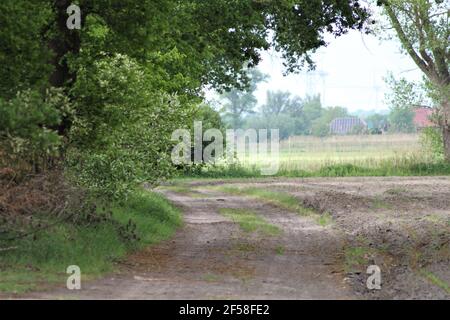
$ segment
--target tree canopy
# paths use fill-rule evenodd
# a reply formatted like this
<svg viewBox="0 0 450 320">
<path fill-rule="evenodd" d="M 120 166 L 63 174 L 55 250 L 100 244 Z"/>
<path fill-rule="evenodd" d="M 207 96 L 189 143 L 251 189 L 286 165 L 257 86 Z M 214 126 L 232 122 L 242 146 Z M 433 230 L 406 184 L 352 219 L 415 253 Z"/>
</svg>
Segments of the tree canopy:
<svg viewBox="0 0 450 320">
<path fill-rule="evenodd" d="M 271 48 L 281 52 L 286 61 L 286 72 L 293 72 L 305 66 L 313 67 L 312 53 L 325 44 L 324 35 L 328 32 L 338 37 L 350 29 L 363 30 L 368 14 L 358 0 L 341 1 L 337 0 L 310 1 L 223 0 L 210 1 L 198 0 L 79 0 L 73 3 L 79 6 L 81 15 L 81 30 L 69 29 L 67 25 L 69 0 L 29 0 L 23 1 L 5 0 L 0 2 L 0 119 L 5 119 L 0 130 L 2 148 L 16 153 L 18 140 L 23 146 L 37 142 L 38 150 L 25 163 L 36 170 L 42 170 L 42 166 L 36 166 L 36 157 L 41 154 L 39 163 L 49 163 L 47 157 L 62 159 L 66 170 L 82 187 L 102 195 L 119 197 L 131 186 L 144 181 L 155 182 L 171 173 L 168 155 L 170 129 L 189 126 L 202 99 L 202 90 L 207 87 L 228 91 L 234 88 L 248 88 L 250 83 L 249 70 L 258 65 L 262 51 Z M 16 113 L 7 113 L 8 106 L 16 108 Z M 18 122 L 22 123 L 21 130 L 16 129 Z M 35 116 L 26 118 L 24 112 Z"/>
</svg>

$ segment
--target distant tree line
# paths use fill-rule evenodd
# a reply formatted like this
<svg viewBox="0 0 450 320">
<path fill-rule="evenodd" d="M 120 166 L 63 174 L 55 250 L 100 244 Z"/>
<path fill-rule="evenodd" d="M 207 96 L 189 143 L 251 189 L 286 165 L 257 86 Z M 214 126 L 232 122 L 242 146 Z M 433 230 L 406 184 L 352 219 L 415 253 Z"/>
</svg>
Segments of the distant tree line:
<svg viewBox="0 0 450 320">
<path fill-rule="evenodd" d="M 321 102 L 320 95 L 308 96 L 302 98 L 285 91 L 267 91 L 266 103 L 258 107 L 255 93 L 259 83 L 267 80 L 267 76 L 256 70 L 252 70 L 251 84 L 247 90 L 233 89 L 221 95 L 220 104 L 220 110 L 223 121 L 229 128 L 280 129 L 280 138 L 284 139 L 290 136 L 301 135 L 325 136 L 330 135 L 330 123 L 336 118 L 356 117 L 347 108 L 340 106 L 324 107 Z M 386 79 L 391 91 L 386 95 L 386 102 L 390 108 L 389 112 L 382 113 L 374 111 L 367 116 L 362 118 L 366 123 L 366 127 L 356 126 L 348 133 L 350 134 L 411 133 L 416 132 L 416 127 L 414 123 L 415 108 L 419 105 L 426 105 L 430 103 L 421 92 L 419 86 L 404 79 L 397 80 L 390 74 Z"/>
</svg>

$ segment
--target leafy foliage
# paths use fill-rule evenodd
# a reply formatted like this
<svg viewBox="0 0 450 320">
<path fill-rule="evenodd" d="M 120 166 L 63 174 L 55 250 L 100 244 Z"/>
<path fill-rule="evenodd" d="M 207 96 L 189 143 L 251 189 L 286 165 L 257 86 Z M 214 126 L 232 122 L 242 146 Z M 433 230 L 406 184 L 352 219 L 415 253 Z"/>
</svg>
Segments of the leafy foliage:
<svg viewBox="0 0 450 320">
<path fill-rule="evenodd" d="M 450 163 L 450 53 L 450 43 L 449 39 L 450 33 L 450 26 L 449 22 L 450 14 L 447 1 L 435 0 L 437 1 L 419 0 L 380 0 L 376 3 L 383 5 L 384 11 L 390 23 L 395 34 L 398 38 L 405 53 L 409 55 L 414 62 L 423 73 L 426 80 L 429 95 L 437 102 L 435 106 L 439 115 L 439 124 L 443 130 L 443 145 L 446 160 Z"/>
<path fill-rule="evenodd" d="M 413 122 L 414 116 L 414 107 L 416 106 L 423 105 L 426 101 L 424 93 L 420 86 L 403 78 L 397 80 L 390 74 L 385 80 L 390 87 L 390 91 L 386 96 L 386 98 L 391 110 L 389 117 L 390 126 L 390 130 L 394 132 L 412 132 L 416 129 Z"/>
<path fill-rule="evenodd" d="M 443 138 L 442 131 L 437 128 L 433 128 L 431 127 L 429 128 L 424 128 L 421 133 L 420 138 L 422 144 L 425 149 L 426 150 L 438 158 L 441 158 L 444 154 L 443 142 Z"/>
<path fill-rule="evenodd" d="M 18 91 L 22 91 L 30 89 L 41 89 L 46 87 L 52 67 L 48 62 L 51 57 L 51 53 L 47 45 L 44 41 L 36 41 L 42 37 L 40 36 L 51 16 L 51 9 L 49 3 L 41 0 L 35 1 L 23 1 L 5 0 L 0 2 L 0 97 L 7 99 L 14 98 Z"/>
<path fill-rule="evenodd" d="M 398 132 L 409 133 L 414 132 L 415 128 L 413 121 L 414 117 L 414 113 L 411 107 L 405 106 L 393 107 L 389 115 L 389 120 L 391 125 L 390 130 L 392 132 Z"/>
<path fill-rule="evenodd" d="M 48 90 L 44 96 L 37 92 L 31 90 L 27 90 L 19 93 L 13 99 L 9 100 L 0 99 L 0 149 L 1 153 L 0 162 L 2 166 L 13 167 L 27 171 L 32 171 L 36 173 L 50 165 L 51 159 L 59 155 L 60 148 L 62 140 L 54 128 L 57 127 L 61 120 L 61 115 L 68 114 L 72 112 L 71 106 L 65 95 L 59 90 Z"/>
<path fill-rule="evenodd" d="M 296 96 L 292 98 L 290 92 L 276 91 L 272 91 L 268 90 L 267 93 L 266 103 L 261 107 L 261 112 L 265 115 L 278 115 L 283 113 L 292 115 L 293 116 L 298 115 L 301 111 L 301 99 Z"/>
<path fill-rule="evenodd" d="M 271 47 L 283 52 L 287 60 L 287 71 L 296 71 L 305 64 L 314 65 L 310 55 L 314 50 L 324 45 L 324 33 L 328 32 L 338 36 L 350 29 L 363 29 L 368 14 L 358 1 L 275 1 L 222 0 L 214 1 L 190 0 L 186 1 L 150 0 L 136 1 L 80 0 L 76 3 L 81 7 L 82 30 L 70 30 L 66 27 L 68 0 L 21 2 L 6 0 L 0 4 L 0 33 L 2 41 L 0 45 L 0 94 L 4 114 L 7 106 L 19 110 L 28 110 L 31 104 L 37 109 L 19 120 L 27 132 L 14 133 L 16 138 L 27 140 L 23 155 L 49 154 L 55 158 L 57 150 L 74 182 L 97 195 L 116 198 L 124 196 L 135 185 L 144 181 L 154 183 L 170 174 L 171 167 L 168 157 L 170 132 L 176 128 L 187 127 L 202 99 L 201 92 L 207 86 L 229 90 L 235 87 L 251 89 L 248 69 L 255 67 L 261 60 L 260 52 Z M 59 87 L 61 96 L 54 107 L 48 107 L 45 96 L 40 103 L 38 96 L 14 98 L 19 91 L 43 92 L 52 87 Z M 233 121 L 237 124 L 241 115 L 250 112 L 255 103 L 251 96 L 241 97 L 248 102 L 245 109 L 234 113 Z M 2 127 L 3 136 L 11 135 L 12 128 Z M 14 148 L 10 146 L 2 151 L 12 154 Z M 7 115 L 10 122 L 14 115 Z"/>
<path fill-rule="evenodd" d="M 221 99 L 224 103 L 221 111 L 222 111 L 225 120 L 233 129 L 239 129 L 243 122 L 243 117 L 254 112 L 257 102 L 255 95 L 254 95 L 259 83 L 264 81 L 268 77 L 256 69 L 250 69 L 248 72 L 250 80 L 249 86 L 243 90 L 233 89 L 222 94 Z"/>
<path fill-rule="evenodd" d="M 70 93 L 78 97 L 77 117 L 73 123 L 70 137 L 69 162 L 74 177 L 85 187 L 97 194 L 105 196 L 120 197 L 137 184 L 144 182 L 154 183 L 160 179 L 168 176 L 171 172 L 170 149 L 172 145 L 170 141 L 171 132 L 182 126 L 189 110 L 181 108 L 176 97 L 153 89 L 148 86 L 150 76 L 133 60 L 123 55 L 117 55 L 96 61 L 91 68 L 81 68 L 78 73 L 78 80 Z"/>
</svg>

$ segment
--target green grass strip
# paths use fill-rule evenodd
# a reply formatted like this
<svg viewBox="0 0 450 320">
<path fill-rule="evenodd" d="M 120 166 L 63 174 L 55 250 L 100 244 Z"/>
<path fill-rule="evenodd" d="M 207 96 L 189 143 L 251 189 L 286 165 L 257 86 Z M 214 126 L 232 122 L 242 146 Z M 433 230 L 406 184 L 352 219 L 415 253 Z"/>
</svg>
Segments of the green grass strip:
<svg viewBox="0 0 450 320">
<path fill-rule="evenodd" d="M 445 281 L 441 279 L 433 273 L 424 269 L 423 268 L 420 272 L 420 274 L 433 284 L 439 287 L 444 290 L 447 294 L 450 294 L 450 284 Z"/>
<path fill-rule="evenodd" d="M 308 216 L 313 217 L 318 224 L 322 226 L 328 225 L 332 223 L 332 218 L 329 213 L 319 214 L 314 210 L 310 208 L 304 207 L 296 197 L 284 192 L 270 191 L 255 187 L 249 187 L 241 188 L 233 186 L 221 186 L 216 188 L 224 192 L 235 195 L 240 195 L 251 196 L 260 199 L 264 200 L 266 202 L 274 205 L 297 213 L 303 216 Z"/>
<path fill-rule="evenodd" d="M 219 210 L 221 214 L 231 219 L 235 223 L 239 224 L 240 228 L 246 232 L 258 232 L 266 235 L 273 236 L 281 234 L 281 229 L 276 226 L 269 223 L 261 217 L 257 215 L 253 212 L 248 210 L 238 209 L 223 208 Z"/>
</svg>

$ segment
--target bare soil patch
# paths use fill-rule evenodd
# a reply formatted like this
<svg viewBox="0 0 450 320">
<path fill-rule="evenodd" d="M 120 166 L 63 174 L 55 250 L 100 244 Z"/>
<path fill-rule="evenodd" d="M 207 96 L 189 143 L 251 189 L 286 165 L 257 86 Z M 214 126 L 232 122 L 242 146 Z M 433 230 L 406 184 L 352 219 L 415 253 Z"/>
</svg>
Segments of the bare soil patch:
<svg viewBox="0 0 450 320">
<path fill-rule="evenodd" d="M 327 212 L 332 215 L 334 222 L 333 229 L 340 234 L 345 244 L 342 263 L 346 279 L 352 286 L 353 290 L 365 298 L 404 299 L 449 299 L 450 294 L 448 290 L 450 274 L 449 266 L 450 258 L 450 179 L 446 177 L 432 177 L 408 178 L 388 177 L 390 178 L 278 179 L 241 184 L 240 186 L 256 186 L 289 193 L 297 197 L 303 205 L 322 213 Z M 378 264 L 382 269 L 383 289 L 371 291 L 366 289 L 367 265 Z M 432 282 L 427 274 L 439 280 Z"/>
</svg>

